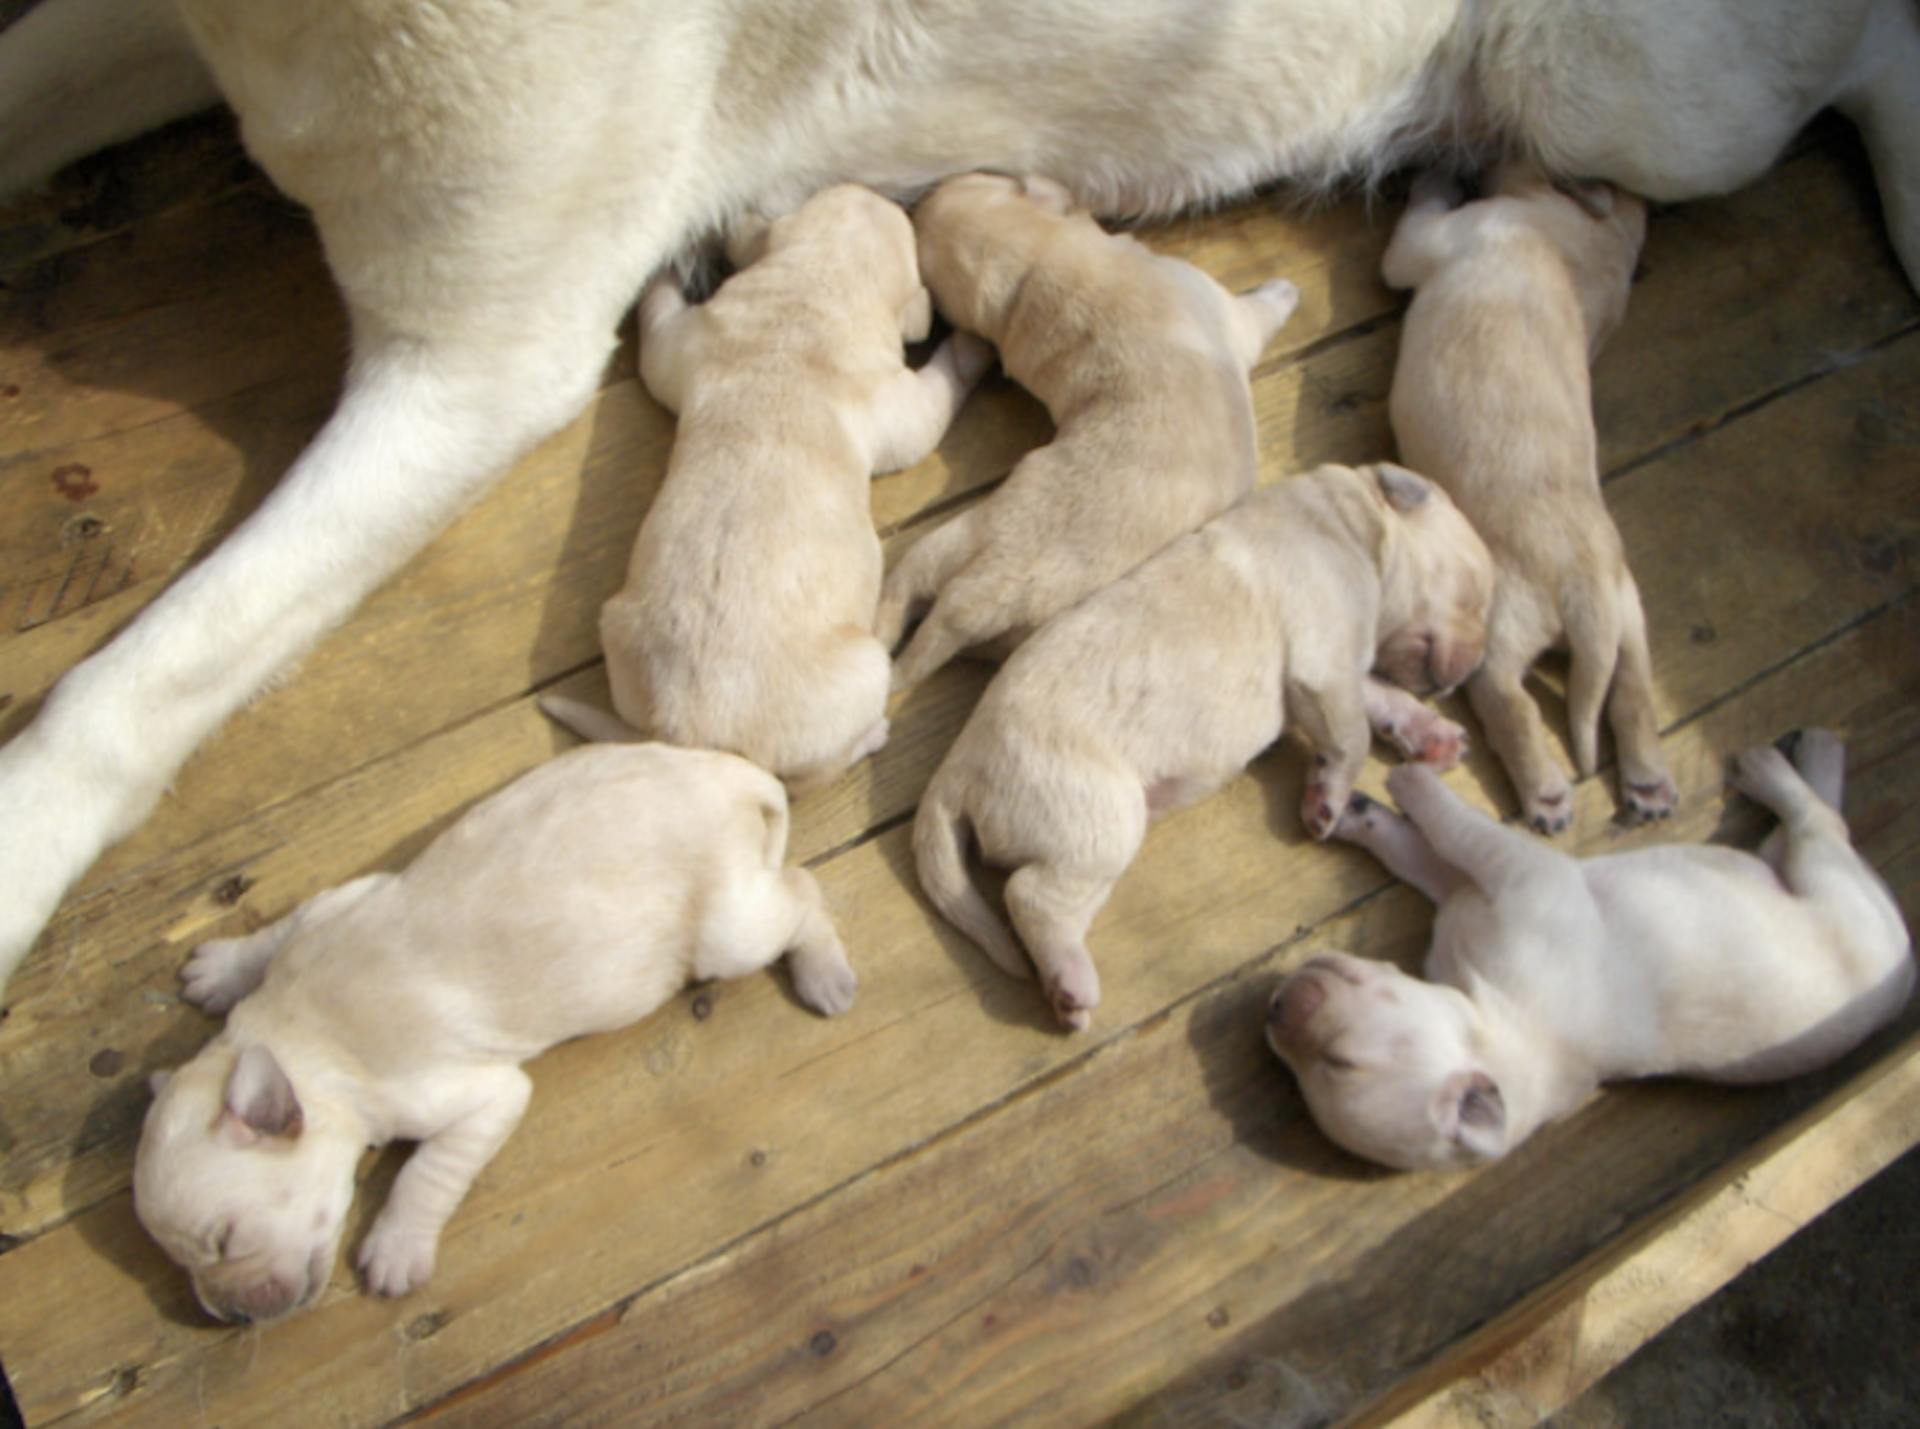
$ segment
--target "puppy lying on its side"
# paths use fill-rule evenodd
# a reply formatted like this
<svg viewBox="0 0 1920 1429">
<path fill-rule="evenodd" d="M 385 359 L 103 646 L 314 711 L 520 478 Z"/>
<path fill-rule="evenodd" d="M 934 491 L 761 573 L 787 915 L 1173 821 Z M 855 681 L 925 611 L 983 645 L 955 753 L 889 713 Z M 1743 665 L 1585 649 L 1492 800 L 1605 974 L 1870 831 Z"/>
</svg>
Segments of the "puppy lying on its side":
<svg viewBox="0 0 1920 1429">
<path fill-rule="evenodd" d="M 912 465 L 931 451 L 993 356 L 981 341 L 957 334 L 916 372 L 903 361 L 902 341 L 926 337 L 932 318 L 931 298 L 919 281 L 911 224 L 899 206 L 850 184 L 826 190 L 766 230 L 763 256 L 727 281 L 709 302 L 690 309 L 670 280 L 654 284 L 641 306 L 641 374 L 650 392 L 680 418 L 666 479 L 636 538 L 625 587 L 604 604 L 599 625 L 615 707 L 632 729 L 673 743 L 729 750 L 753 759 L 797 787 L 825 782 L 886 743 L 890 653 L 871 634 L 884 561 L 868 506 L 871 476 Z M 619 732 L 570 701 L 552 700 L 547 710 L 592 738 Z"/>
<path fill-rule="evenodd" d="M 1634 820 L 1670 814 L 1676 791 L 1660 750 L 1645 625 L 1639 595 L 1600 491 L 1588 366 L 1621 318 L 1646 226 L 1642 201 L 1598 183 L 1563 192 L 1530 165 L 1508 164 L 1487 198 L 1451 209 L 1456 194 L 1437 175 L 1424 175 L 1384 257 L 1383 275 L 1391 286 L 1418 289 L 1408 312 L 1389 405 L 1402 459 L 1443 485 L 1489 544 L 1499 569 L 1485 663 L 1466 688 L 1491 746 L 1511 776 L 1528 822 L 1544 833 L 1562 831 L 1571 819 L 1570 789 L 1524 681 L 1533 661 L 1556 643 L 1571 647 L 1567 718 L 1579 772 L 1594 773 L 1602 702 L 1619 748 L 1622 803 Z"/>
<path fill-rule="evenodd" d="M 1267 1038 L 1298 1078 L 1312 1115 L 1329 1137 L 1357 1154 L 1398 1168 L 1445 1167 L 1490 1160 L 1517 1146 L 1538 1127 L 1571 1111 L 1603 1081 L 1670 1073 L 1743 1084 L 1791 1077 L 1841 1056 L 1901 1010 L 1914 980 L 1910 938 L 1887 888 L 1852 848 L 1839 810 L 1845 751 L 1831 733 L 1804 732 L 1792 763 L 1768 746 L 1740 758 L 1736 786 L 1783 820 L 1757 855 L 1715 846 L 1674 846 L 1576 861 L 1469 808 L 1423 768 L 1395 769 L 1387 783 L 1408 817 L 1356 799 L 1337 829 L 1439 905 L 1423 983 L 1386 964 L 1336 955 L 1313 959 L 1279 986 L 1271 1003 Z"/>
<path fill-rule="evenodd" d="M 732 755 L 650 744 L 580 749 L 543 765 L 469 811 L 400 874 L 372 874 L 318 895 L 254 935 L 202 944 L 183 969 L 187 998 L 216 1013 L 232 1008 L 225 1030 L 178 1072 L 159 1075 L 134 1164 L 135 1211 L 150 1233 L 191 1275 L 201 1304 L 224 1321 L 268 1320 L 311 1303 L 330 1277 L 363 1148 L 396 1139 L 418 1140 L 358 1254 L 371 1289 L 401 1295 L 427 1281 L 442 1227 L 522 1116 L 532 1085 L 518 1064 L 563 1040 L 628 1025 L 654 1010 L 690 980 L 745 976 L 787 952 L 800 1000 L 828 1015 L 850 1007 L 857 984 L 811 874 L 783 866 L 788 815 L 785 791 L 773 776 Z"/>
<path fill-rule="evenodd" d="M 1493 571 L 1483 544 L 1437 486 L 1395 466 L 1356 469 L 1329 465 L 1258 491 L 1036 632 L 994 679 L 930 784 L 915 820 L 914 843 L 920 882 L 934 905 L 1009 973 L 1025 978 L 1030 954 L 1061 1023 L 1084 1029 L 1100 992 L 1084 940 L 1087 927 L 1138 850 L 1151 817 L 1220 788 L 1292 724 L 1317 752 L 1302 811 L 1313 836 L 1326 837 L 1344 807 L 1376 729 L 1411 756 L 1450 766 L 1465 746 L 1460 728 L 1367 673 L 1374 667 L 1407 690 L 1445 690 L 1464 679 L 1480 658 Z M 968 828 L 986 863 L 1015 869 L 1005 887 L 1011 931 L 969 879 L 963 855 Z"/>
<path fill-rule="evenodd" d="M 897 661 L 893 684 L 902 689 L 921 681 L 963 650 L 999 640 L 1002 653 L 1056 613 L 1107 584 L 1252 489 L 1258 464 L 1248 371 L 1299 301 L 1293 284 L 1275 280 L 1237 299 L 1192 265 L 1153 253 L 1127 235 L 1109 235 L 1054 182 L 975 174 L 942 183 L 915 211 L 922 273 L 943 315 L 996 344 L 1004 371 L 1046 404 L 1057 431 L 1053 442 L 1025 456 L 996 493 L 918 541 L 887 576 L 875 630 L 889 650 L 930 600 L 932 607 Z"/>
</svg>

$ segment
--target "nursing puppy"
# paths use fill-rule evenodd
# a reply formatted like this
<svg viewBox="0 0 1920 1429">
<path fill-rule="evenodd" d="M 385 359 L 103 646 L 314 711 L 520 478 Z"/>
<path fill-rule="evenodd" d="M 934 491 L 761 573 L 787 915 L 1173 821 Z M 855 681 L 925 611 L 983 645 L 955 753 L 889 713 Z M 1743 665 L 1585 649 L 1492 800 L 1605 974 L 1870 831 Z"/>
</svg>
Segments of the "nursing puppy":
<svg viewBox="0 0 1920 1429">
<path fill-rule="evenodd" d="M 878 638 L 891 649 L 908 623 L 933 603 L 894 667 L 895 688 L 915 685 L 965 649 L 997 641 L 1003 652 L 1052 616 L 1131 569 L 1179 535 L 1193 530 L 1253 487 L 1259 465 L 1247 372 L 1299 301 L 1294 284 L 1276 280 L 1236 299 L 1193 265 L 1152 253 L 1130 236 L 1108 234 L 1054 182 L 969 174 L 940 185 L 915 211 L 921 271 L 942 313 L 959 327 L 993 341 L 1005 372 L 1045 403 L 1057 431 L 1053 441 L 1024 457 L 997 492 L 918 541 L 887 576 L 876 622 Z"/>
<path fill-rule="evenodd" d="M 889 0 L 681 0 L 673 5 L 578 0 L 45 0 L 0 34 L 0 197 L 22 190 L 78 156 L 223 98 L 237 111 L 248 153 L 312 215 L 351 322 L 353 353 L 337 410 L 261 508 L 121 635 L 71 670 L 0 758 L 0 983 L 21 960 L 73 880 L 152 810 L 191 751 L 422 547 L 517 457 L 577 414 L 597 390 L 619 320 L 653 273 L 746 210 L 785 212 L 825 185 L 849 179 L 907 194 L 963 170 L 1045 171 L 1102 214 L 1168 213 L 1284 177 L 1322 188 L 1444 150 L 1459 163 L 1505 148 L 1538 155 L 1555 173 L 1601 177 L 1662 201 L 1719 193 L 1753 180 L 1818 108 L 1836 103 L 1862 127 L 1896 248 L 1910 277 L 1920 276 L 1920 22 L 1911 0 L 1250 0 L 1200 7 L 1187 0 L 904 6 Z"/>
<path fill-rule="evenodd" d="M 214 1014 L 231 1009 L 225 1030 L 177 1073 L 160 1075 L 134 1164 L 135 1211 L 150 1233 L 192 1276 L 199 1301 L 217 1318 L 240 1322 L 278 1317 L 309 1304 L 328 1283 L 363 1148 L 396 1139 L 418 1141 L 357 1255 L 371 1290 L 404 1295 L 430 1277 L 440 1230 L 526 1110 L 532 1082 L 517 1065 L 564 1039 L 622 1027 L 652 1012 L 690 980 L 745 976 L 786 953 L 800 1000 L 828 1015 L 850 1007 L 857 984 L 811 874 L 783 866 L 788 817 L 785 791 L 771 775 L 732 755 L 647 744 L 582 749 L 546 763 L 472 809 L 400 874 L 374 874 L 320 894 L 254 935 L 202 944 L 183 969 L 186 997 Z"/>
<path fill-rule="evenodd" d="M 1449 767 L 1465 749 L 1463 732 L 1404 692 L 1446 690 L 1463 680 L 1480 659 L 1493 572 L 1484 546 L 1440 489 L 1397 466 L 1357 469 L 1328 465 L 1255 493 L 1036 632 L 995 677 L 927 789 L 914 826 L 919 881 L 936 908 L 1013 976 L 1027 977 L 1030 956 L 1062 1025 L 1083 1030 L 1099 997 L 1099 981 L 1084 942 L 1087 927 L 1138 850 L 1151 818 L 1220 788 L 1291 726 L 1303 733 L 1315 754 L 1302 816 L 1316 839 L 1332 832 L 1377 730 L 1408 755 Z M 1014 869 L 1005 887 L 1011 931 L 970 880 L 963 855 L 969 830 L 984 863 Z M 1403 689 L 1369 676 L 1372 668 Z"/>
<path fill-rule="evenodd" d="M 825 782 L 886 743 L 889 653 L 871 634 L 884 561 L 868 507 L 871 476 L 911 465 L 932 450 L 992 355 L 978 339 L 956 334 L 917 372 L 905 366 L 901 341 L 925 338 L 933 318 L 930 297 L 918 278 L 912 226 L 899 206 L 850 184 L 829 189 L 771 225 L 760 242 L 762 254 L 701 306 L 689 307 L 670 280 L 655 283 L 640 308 L 641 375 L 650 392 L 680 418 L 665 482 L 641 526 L 624 587 L 601 608 L 600 631 L 615 707 L 626 724 L 654 738 L 743 754 L 798 787 Z M 589 735 L 605 733 L 556 699 L 547 709 Z"/>
<path fill-rule="evenodd" d="M 1561 189 L 1530 164 L 1505 165 L 1488 197 L 1457 207 L 1448 181 L 1430 173 L 1421 179 L 1382 263 L 1391 286 L 1418 289 L 1406 317 L 1389 405 L 1401 457 L 1446 488 L 1492 550 L 1498 571 L 1485 662 L 1466 687 L 1472 705 L 1519 795 L 1527 822 L 1545 834 L 1563 830 L 1571 820 L 1571 788 L 1524 682 L 1533 661 L 1554 644 L 1569 645 L 1568 716 L 1575 762 L 1584 776 L 1598 767 L 1598 723 L 1603 700 L 1619 754 L 1622 801 L 1631 820 L 1666 817 L 1677 795 L 1660 749 L 1644 615 L 1621 542 L 1601 495 L 1588 366 L 1622 318 L 1646 223 L 1644 203 L 1601 184 Z"/>
<path fill-rule="evenodd" d="M 1602 1081 L 1671 1074 L 1750 1084 L 1793 1076 L 1837 1058 L 1894 1016 L 1908 999 L 1914 976 L 1910 938 L 1887 888 L 1852 848 L 1840 812 L 1844 748 L 1830 732 L 1801 734 L 1793 763 L 1772 746 L 1740 757 L 1734 784 L 1783 821 L 1756 855 L 1716 846 L 1672 846 L 1577 861 L 1470 808 L 1421 767 L 1393 770 L 1387 783 L 1407 817 L 1356 799 L 1337 829 L 1439 905 L 1423 982 L 1382 963 L 1335 955 L 1315 958 L 1279 985 L 1270 1007 L 1267 1038 L 1298 1078 L 1311 1113 L 1328 1136 L 1358 1155 L 1399 1168 L 1450 1167 L 1492 1160 L 1523 1142 L 1536 1128 L 1575 1109 Z"/>
</svg>

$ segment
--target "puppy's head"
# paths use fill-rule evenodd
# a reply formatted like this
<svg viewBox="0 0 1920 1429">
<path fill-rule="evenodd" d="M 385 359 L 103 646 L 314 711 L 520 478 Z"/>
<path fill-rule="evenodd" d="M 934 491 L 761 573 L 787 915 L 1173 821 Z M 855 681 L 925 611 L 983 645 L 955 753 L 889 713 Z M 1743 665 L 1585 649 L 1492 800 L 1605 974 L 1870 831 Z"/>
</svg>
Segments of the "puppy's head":
<svg viewBox="0 0 1920 1429">
<path fill-rule="evenodd" d="M 1315 1121 L 1332 1140 L 1363 1158 L 1401 1169 L 1462 1167 L 1494 1159 L 1508 1150 L 1506 1109 L 1498 1085 L 1476 1059 L 1475 1010 L 1459 990 L 1414 979 L 1391 965 L 1334 953 L 1315 957 L 1281 982 L 1270 1000 L 1266 1030 L 1269 1046 L 1292 1069 Z"/>
<path fill-rule="evenodd" d="M 1483 541 L 1442 489 L 1405 468 L 1383 463 L 1371 470 L 1385 511 L 1386 531 L 1382 563 L 1382 602 L 1374 669 L 1385 678 L 1419 695 L 1445 692 L 1459 685 L 1477 668 L 1484 654 L 1495 577 L 1493 560 Z"/>
<path fill-rule="evenodd" d="M 1493 194 L 1521 202 L 1534 225 L 1559 247 L 1579 296 L 1589 339 L 1589 359 L 1594 358 L 1623 318 L 1635 267 L 1646 235 L 1647 207 L 1641 198 L 1600 180 L 1555 179 L 1529 160 L 1513 159 L 1501 165 L 1494 178 Z"/>
<path fill-rule="evenodd" d="M 239 1323 L 275 1319 L 311 1303 L 329 1279 L 351 1199 L 361 1138 L 308 1111 L 274 1055 L 262 1045 L 235 1046 L 222 1037 L 176 1073 L 155 1075 L 156 1098 L 145 1120 L 134 1166 L 134 1207 L 140 1222 L 169 1255 L 189 1272 L 200 1304 L 218 1319 Z"/>
<path fill-rule="evenodd" d="M 930 287 L 940 294 L 943 310 L 956 326 L 973 332 L 995 328 L 992 318 L 1011 302 L 1041 245 L 1059 230 L 1059 221 L 1075 212 L 1071 194 L 1059 182 L 1038 176 L 1016 177 L 991 173 L 968 173 L 946 180 L 919 202 L 914 214 L 921 270 Z"/>
<path fill-rule="evenodd" d="M 858 274 L 890 314 L 896 315 L 904 339 L 917 342 L 928 336 L 932 321 L 932 299 L 920 280 L 913 223 L 898 204 L 859 184 L 840 184 L 821 191 L 796 210 L 772 221 L 757 241 L 756 259 L 767 259 L 783 251 L 810 250 L 826 256 L 836 270 Z"/>
</svg>

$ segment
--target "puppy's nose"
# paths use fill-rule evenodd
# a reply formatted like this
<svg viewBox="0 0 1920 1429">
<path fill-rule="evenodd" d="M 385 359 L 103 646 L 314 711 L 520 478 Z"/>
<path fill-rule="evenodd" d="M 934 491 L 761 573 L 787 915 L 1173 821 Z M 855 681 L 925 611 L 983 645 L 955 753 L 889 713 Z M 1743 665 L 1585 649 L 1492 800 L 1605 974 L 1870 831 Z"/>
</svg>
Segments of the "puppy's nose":
<svg viewBox="0 0 1920 1429">
<path fill-rule="evenodd" d="M 1314 1017 L 1326 1002 L 1327 990 L 1318 978 L 1296 975 L 1281 984 L 1270 1005 L 1268 1023 L 1269 1038 L 1279 1050 L 1295 1051 L 1309 1044 L 1308 1030 Z"/>
</svg>

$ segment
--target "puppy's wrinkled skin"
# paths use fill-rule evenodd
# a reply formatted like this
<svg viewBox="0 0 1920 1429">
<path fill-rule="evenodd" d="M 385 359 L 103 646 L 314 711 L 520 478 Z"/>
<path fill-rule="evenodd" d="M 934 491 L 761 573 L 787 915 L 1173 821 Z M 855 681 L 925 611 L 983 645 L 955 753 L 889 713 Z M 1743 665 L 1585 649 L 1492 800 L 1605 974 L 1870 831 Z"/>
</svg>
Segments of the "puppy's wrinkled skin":
<svg viewBox="0 0 1920 1429">
<path fill-rule="evenodd" d="M 926 337 L 933 311 L 916 266 L 912 226 L 901 208 L 862 188 L 842 185 L 818 195 L 747 242 L 754 261 L 702 306 L 688 307 L 671 281 L 656 282 L 641 306 L 641 374 L 650 392 L 680 417 L 665 484 L 641 526 L 624 588 L 602 606 L 600 630 L 615 707 L 634 730 L 679 744 L 723 749 L 753 759 L 797 787 L 826 782 L 886 743 L 889 655 L 871 633 L 882 574 L 881 546 L 869 513 L 870 477 L 914 464 L 932 450 L 992 355 L 975 337 L 955 335 L 917 372 L 904 365 L 902 342 Z M 571 716 L 571 703 L 553 700 L 547 709 L 591 737 L 609 731 Z"/>
<path fill-rule="evenodd" d="M 1661 201 L 1721 193 L 1755 179 L 1818 108 L 1835 103 L 1863 129 L 1894 243 L 1911 278 L 1920 278 L 1920 23 L 1911 0 L 1139 0 L 906 5 L 894 0 L 525 1 L 488 5 L 427 0 L 45 0 L 0 34 L 0 197 L 19 191 L 84 153 L 223 98 L 237 111 L 248 153 L 311 214 L 351 321 L 353 357 L 338 409 L 260 510 L 117 638 L 67 674 L 0 760 L 0 982 L 16 967 L 75 878 L 150 812 L 192 750 L 403 564 L 520 455 L 571 419 L 595 394 L 620 316 L 663 265 L 748 212 L 785 213 L 824 186 L 850 179 L 903 195 L 965 170 L 1046 171 L 1100 214 L 1167 213 L 1286 178 L 1320 188 L 1439 152 L 1463 162 L 1504 148 L 1536 154 L 1554 173 L 1600 177 Z"/>
<path fill-rule="evenodd" d="M 1601 184 L 1562 191 L 1530 165 L 1509 164 L 1487 198 L 1457 207 L 1445 179 L 1423 175 L 1382 263 L 1388 284 L 1418 290 L 1408 311 L 1389 403 L 1401 457 L 1444 486 L 1485 539 L 1499 568 L 1485 662 L 1466 688 L 1492 748 L 1510 774 L 1527 820 L 1540 832 L 1559 832 L 1571 821 L 1571 789 L 1523 681 L 1540 653 L 1561 642 L 1572 649 L 1567 702 L 1572 746 L 1581 774 L 1595 772 L 1603 701 L 1619 752 L 1623 804 L 1632 820 L 1665 817 L 1676 793 L 1660 749 L 1644 616 L 1619 536 L 1600 493 L 1588 365 L 1621 319 L 1646 224 L 1644 203 Z"/>
<path fill-rule="evenodd" d="M 1577 861 L 1468 807 L 1419 766 L 1396 769 L 1387 780 L 1406 817 L 1357 799 L 1336 830 L 1440 905 L 1422 982 L 1387 964 L 1334 955 L 1313 959 L 1279 986 L 1269 1008 L 1268 1041 L 1296 1075 L 1315 1120 L 1332 1139 L 1359 1155 L 1398 1168 L 1453 1167 L 1491 1160 L 1518 1145 L 1541 1125 L 1572 1111 L 1603 1081 L 1672 1074 L 1740 1084 L 1782 1079 L 1819 1067 L 1848 1051 L 1904 1007 L 1915 979 L 1910 938 L 1887 888 L 1852 848 L 1840 812 L 1844 748 L 1830 732 L 1804 732 L 1792 763 L 1774 747 L 1755 748 L 1738 760 L 1736 786 L 1782 819 L 1757 855 L 1715 846 L 1673 846 Z"/>
<path fill-rule="evenodd" d="M 1127 235 L 1109 235 L 1051 181 L 970 174 L 947 182 L 921 203 L 915 215 L 922 273 L 945 317 L 995 343 L 1005 372 L 1045 403 L 1057 431 L 1053 441 L 1023 458 L 996 493 L 917 542 L 886 577 L 875 633 L 890 649 L 915 616 L 926 615 L 894 667 L 895 688 L 917 684 L 963 650 L 993 643 L 1003 651 L 1072 603 L 1132 569 L 1175 537 L 1196 528 L 1253 488 L 1258 463 L 1248 372 L 1299 301 L 1294 284 L 1277 280 L 1236 299 L 1191 264 L 1154 254 Z"/>
<path fill-rule="evenodd" d="M 429 1278 L 441 1229 L 524 1112 L 532 1083 L 518 1065 L 558 1042 L 638 1021 L 692 980 L 746 976 L 786 953 L 800 1000 L 829 1016 L 851 1006 L 857 984 L 811 874 L 783 866 L 788 817 L 785 791 L 771 775 L 734 756 L 647 743 L 578 750 L 545 764 L 471 810 L 400 874 L 375 874 L 319 895 L 253 935 L 202 944 L 182 971 L 186 996 L 212 1013 L 231 1009 L 225 1030 L 175 1074 L 160 1074 L 134 1163 L 134 1209 L 149 1232 L 192 1276 L 199 1301 L 218 1319 L 270 1320 L 311 1304 L 329 1280 L 363 1148 L 396 1139 L 418 1141 L 358 1253 L 369 1289 L 403 1295 Z"/>
<path fill-rule="evenodd" d="M 1061 1023 L 1086 1028 L 1100 989 L 1084 940 L 1089 924 L 1138 850 L 1151 817 L 1218 789 L 1292 726 L 1316 752 L 1302 815 L 1315 838 L 1331 833 L 1377 729 L 1412 756 L 1451 766 L 1465 749 L 1463 732 L 1404 692 L 1448 689 L 1467 677 L 1480 658 L 1493 574 L 1484 545 L 1437 487 L 1397 467 L 1354 469 L 1329 465 L 1258 491 L 1038 631 L 995 677 L 927 789 L 913 829 L 919 880 L 933 904 L 1009 973 L 1026 978 L 1030 956 Z M 1014 869 L 1005 888 L 1010 930 L 967 876 L 964 854 L 969 831 L 985 863 Z M 1373 667 L 1402 690 L 1369 677 Z"/>
</svg>

